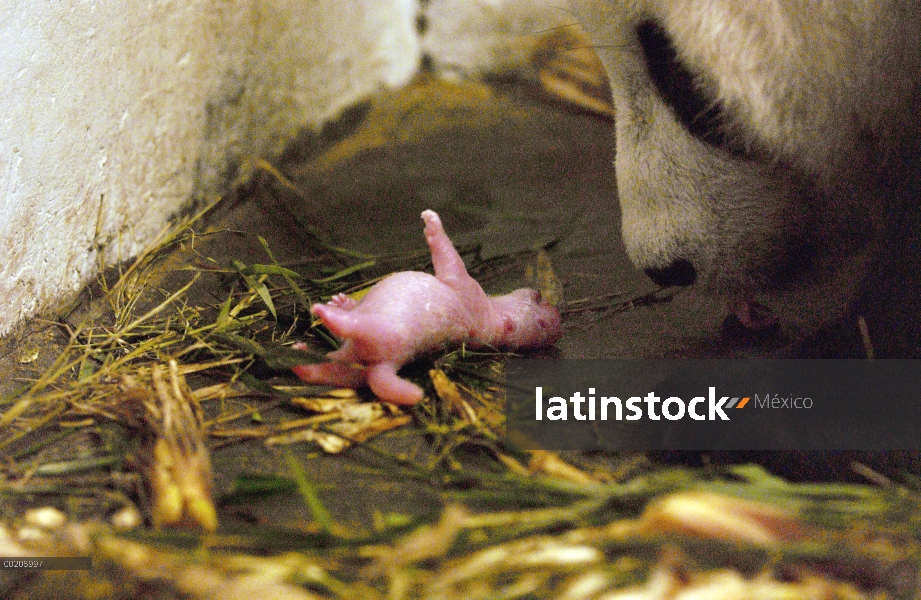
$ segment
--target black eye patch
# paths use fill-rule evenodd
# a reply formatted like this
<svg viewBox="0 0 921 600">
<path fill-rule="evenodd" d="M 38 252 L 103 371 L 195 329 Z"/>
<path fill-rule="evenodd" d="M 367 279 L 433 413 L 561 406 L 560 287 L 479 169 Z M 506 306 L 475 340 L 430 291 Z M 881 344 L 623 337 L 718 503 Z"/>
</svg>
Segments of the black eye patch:
<svg viewBox="0 0 921 600">
<path fill-rule="evenodd" d="M 697 82 L 695 76 L 679 59 L 670 37 L 659 25 L 651 21 L 646 21 L 638 26 L 637 35 L 645 56 L 650 77 L 660 96 L 676 115 L 679 121 L 691 134 L 708 144 L 719 148 L 735 155 L 745 155 L 744 148 L 729 136 L 722 106 L 712 98 L 707 97 L 704 89 Z"/>
</svg>

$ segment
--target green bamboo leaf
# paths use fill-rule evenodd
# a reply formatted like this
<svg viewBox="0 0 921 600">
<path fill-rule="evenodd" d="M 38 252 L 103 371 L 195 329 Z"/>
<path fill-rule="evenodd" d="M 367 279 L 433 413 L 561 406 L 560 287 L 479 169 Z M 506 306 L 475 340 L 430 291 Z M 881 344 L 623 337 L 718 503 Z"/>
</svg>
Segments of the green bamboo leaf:
<svg viewBox="0 0 921 600">
<path fill-rule="evenodd" d="M 316 488 L 298 461 L 290 452 L 286 452 L 285 455 L 288 466 L 297 484 L 298 489 L 313 517 L 324 532 L 331 532 L 334 525 L 332 517 L 321 501 Z"/>
<path fill-rule="evenodd" d="M 297 490 L 297 484 L 292 479 L 271 475 L 246 473 L 237 476 L 232 483 L 231 490 L 219 499 L 219 504 L 223 505 L 230 504 L 245 504 L 276 495 L 290 493 Z"/>
<path fill-rule="evenodd" d="M 279 270 L 278 274 L 283 276 L 288 284 L 295 293 L 301 308 L 305 310 L 309 310 L 311 303 L 309 296 L 296 284 L 293 277 L 304 278 L 299 273 L 280 267 L 265 239 L 261 235 L 257 237 L 264 250 L 271 260 L 274 266 Z"/>
<path fill-rule="evenodd" d="M 285 396 L 289 395 L 278 390 L 248 373 L 243 373 L 239 375 L 238 380 L 251 389 L 257 392 L 270 396 Z"/>
<path fill-rule="evenodd" d="M 123 457 L 119 456 L 104 456 L 95 458 L 79 459 L 69 461 L 51 462 L 40 465 L 34 470 L 35 475 L 52 476 L 65 475 L 95 470 L 105 467 L 109 467 L 121 464 Z"/>
<path fill-rule="evenodd" d="M 268 349 L 262 357 L 268 367 L 277 370 L 286 370 L 299 365 L 327 362 L 326 354 L 309 349 L 303 350 L 299 350 L 283 346 L 276 346 Z"/>
<path fill-rule="evenodd" d="M 61 431 L 49 434 L 44 438 L 29 446 L 17 452 L 13 456 L 18 460 L 22 460 L 34 454 L 47 447 L 50 447 L 67 437 L 72 435 L 77 431 L 74 429 L 68 429 Z"/>
<path fill-rule="evenodd" d="M 99 364 L 95 359 L 89 358 L 84 358 L 80 364 L 78 375 L 78 381 L 83 381 L 95 373 L 99 365 Z"/>
<path fill-rule="evenodd" d="M 301 278 L 303 276 L 295 271 L 276 265 L 252 264 L 244 267 L 240 270 L 243 274 L 252 276 L 265 275 L 276 275 L 288 278 L 292 278 L 296 277 Z"/>
<path fill-rule="evenodd" d="M 332 275 L 321 279 L 311 279 L 310 281 L 315 284 L 323 284 L 332 282 L 346 277 L 362 270 L 375 266 L 377 261 L 375 260 L 369 260 L 364 262 L 356 264 L 339 271 Z"/>
<path fill-rule="evenodd" d="M 222 332 L 215 332 L 213 337 L 220 342 L 233 346 L 246 353 L 261 357 L 266 354 L 266 349 L 261 345 L 253 340 L 234 334 Z"/>
<path fill-rule="evenodd" d="M 237 270 L 244 279 L 248 286 L 258 294 L 274 318 L 277 320 L 277 314 L 270 294 L 267 287 L 264 282 L 260 281 L 253 276 L 244 272 L 248 267 L 238 260 L 233 260 L 232 263 Z"/>
<path fill-rule="evenodd" d="M 232 293 L 230 293 L 227 298 L 222 304 L 215 322 L 215 329 L 220 330 L 229 324 L 230 320 L 230 312 L 232 304 Z"/>
<path fill-rule="evenodd" d="M 361 252 L 342 247 L 327 244 L 323 244 L 327 250 L 349 257 L 363 259 L 373 259 L 374 255 Z"/>
</svg>

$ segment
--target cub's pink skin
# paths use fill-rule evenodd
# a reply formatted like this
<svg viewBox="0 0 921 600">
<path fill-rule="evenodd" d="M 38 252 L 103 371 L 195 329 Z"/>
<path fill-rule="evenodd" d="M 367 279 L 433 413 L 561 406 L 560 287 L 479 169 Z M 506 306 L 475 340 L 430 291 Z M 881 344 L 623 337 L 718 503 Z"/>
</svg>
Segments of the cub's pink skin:
<svg viewBox="0 0 921 600">
<path fill-rule="evenodd" d="M 322 320 L 329 330 L 345 340 L 340 348 L 326 355 L 330 362 L 293 367 L 293 371 L 305 382 L 348 387 L 368 386 L 380 399 L 396 404 L 411 405 L 421 400 L 424 394 L 422 388 L 396 375 L 399 368 L 419 356 L 446 346 L 464 343 L 470 348 L 487 347 L 510 350 L 539 348 L 554 343 L 561 335 L 561 318 L 558 309 L 542 301 L 537 290 L 520 289 L 504 296 L 490 297 L 466 271 L 463 261 L 444 231 L 439 215 L 427 209 L 420 215 L 425 224 L 424 233 L 431 252 L 435 275 L 412 271 L 392 274 L 371 288 L 359 302 L 342 294 L 335 296 L 326 304 L 314 304 L 310 311 Z"/>
</svg>

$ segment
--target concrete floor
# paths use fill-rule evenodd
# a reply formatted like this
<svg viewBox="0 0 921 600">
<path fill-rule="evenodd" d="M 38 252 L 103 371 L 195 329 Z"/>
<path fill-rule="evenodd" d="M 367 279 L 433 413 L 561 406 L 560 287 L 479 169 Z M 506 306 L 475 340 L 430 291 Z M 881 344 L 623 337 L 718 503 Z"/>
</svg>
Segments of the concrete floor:
<svg viewBox="0 0 921 600">
<path fill-rule="evenodd" d="M 286 206 L 284 211 L 302 211 L 299 217 L 326 232 L 338 243 L 370 252 L 424 248 L 418 215 L 425 207 L 441 212 L 448 234 L 458 243 L 481 242 L 485 256 L 530 248 L 545 240 L 560 239 L 550 253 L 556 272 L 565 285 L 565 301 L 621 293 L 610 305 L 648 294 L 656 287 L 629 262 L 620 238 L 620 221 L 614 170 L 613 124 L 609 121 L 521 98 L 493 97 L 481 101 L 482 118 L 458 112 L 456 126 L 448 126 L 406 143 L 397 143 L 360 153 L 338 164 L 317 183 L 316 177 L 298 182 L 313 195 L 308 207 Z M 877 358 L 921 357 L 921 284 L 921 235 L 918 227 L 905 248 L 908 259 L 883 278 L 869 282 L 867 300 L 854 313 L 814 335 L 789 330 L 754 336 L 727 321 L 726 298 L 707 294 L 694 287 L 673 292 L 670 300 L 612 314 L 567 314 L 566 333 L 557 345 L 559 356 L 575 358 L 736 357 L 864 357 L 866 353 L 858 331 L 857 314 L 865 316 Z M 273 207 L 262 206 L 263 214 L 269 216 Z"/>
</svg>

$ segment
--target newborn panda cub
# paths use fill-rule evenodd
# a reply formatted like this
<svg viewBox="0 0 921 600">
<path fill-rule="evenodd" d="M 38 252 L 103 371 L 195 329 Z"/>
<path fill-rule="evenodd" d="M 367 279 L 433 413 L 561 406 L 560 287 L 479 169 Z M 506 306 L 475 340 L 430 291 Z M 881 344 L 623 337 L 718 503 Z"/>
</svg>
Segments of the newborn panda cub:
<svg viewBox="0 0 921 600">
<path fill-rule="evenodd" d="M 419 356 L 446 346 L 464 343 L 471 348 L 491 347 L 504 350 L 535 349 L 552 344 L 561 337 L 561 318 L 558 310 L 541 299 L 539 292 L 531 289 L 520 289 L 503 296 L 489 297 L 466 270 L 462 259 L 445 233 L 439 216 L 430 209 L 420 214 L 425 224 L 424 232 L 431 254 L 435 275 L 411 271 L 392 274 L 375 285 L 358 301 L 343 294 L 336 295 L 326 304 L 314 304 L 310 310 L 336 335 L 345 340 L 339 349 L 328 354 L 326 363 L 302 365 L 292 368 L 297 376 L 309 383 L 351 387 L 367 386 L 382 400 L 396 404 L 411 405 L 422 399 L 424 392 L 420 387 L 397 376 L 399 368 Z M 301 343 L 294 348 L 305 348 Z"/>
</svg>

